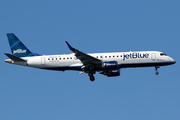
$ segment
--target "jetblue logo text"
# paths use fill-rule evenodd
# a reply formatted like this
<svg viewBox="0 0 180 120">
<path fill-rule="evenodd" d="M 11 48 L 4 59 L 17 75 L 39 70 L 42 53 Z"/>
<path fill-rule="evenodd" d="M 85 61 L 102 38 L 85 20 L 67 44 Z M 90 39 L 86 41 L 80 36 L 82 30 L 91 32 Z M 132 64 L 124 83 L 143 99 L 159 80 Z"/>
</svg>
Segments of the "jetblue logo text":
<svg viewBox="0 0 180 120">
<path fill-rule="evenodd" d="M 123 56 L 123 60 L 127 59 L 131 59 L 142 58 L 148 58 L 149 56 L 149 54 L 147 53 L 131 53 L 129 54 L 124 54 Z"/>
<path fill-rule="evenodd" d="M 26 53 L 26 50 L 18 49 L 17 50 L 13 50 L 13 54 L 20 53 Z"/>
</svg>

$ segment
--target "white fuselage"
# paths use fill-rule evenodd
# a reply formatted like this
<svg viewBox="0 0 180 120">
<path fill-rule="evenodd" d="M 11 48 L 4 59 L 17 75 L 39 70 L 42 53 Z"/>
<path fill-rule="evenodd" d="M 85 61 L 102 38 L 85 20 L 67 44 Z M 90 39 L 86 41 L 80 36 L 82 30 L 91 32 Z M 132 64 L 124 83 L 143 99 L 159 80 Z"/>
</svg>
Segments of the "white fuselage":
<svg viewBox="0 0 180 120">
<path fill-rule="evenodd" d="M 11 59 L 7 59 L 4 61 L 13 64 L 21 65 L 31 67 L 50 70 L 59 70 L 57 71 L 74 70 L 81 71 L 80 73 L 86 74 L 87 73 L 90 78 L 91 82 L 95 80 L 94 74 L 96 74 L 96 72 L 100 72 L 100 74 L 110 77 L 120 76 L 120 69 L 122 68 L 135 67 L 153 67 L 154 65 L 156 72 L 155 72 L 157 76 L 160 73 L 156 70 L 158 70 L 159 66 L 162 66 L 174 64 L 176 61 L 170 57 L 163 53 L 158 51 L 149 51 L 123 52 L 101 53 L 95 53 L 87 54 L 73 47 L 66 41 L 65 41 L 69 49 L 73 52 L 72 54 L 60 55 L 44 55 L 42 56 L 36 53 L 30 51 L 18 38 L 14 33 L 7 33 L 7 35 L 12 54 L 7 53 L 3 53 Z"/>
<path fill-rule="evenodd" d="M 117 61 L 119 70 L 120 69 L 122 68 L 133 67 L 142 67 L 159 66 L 163 66 L 173 64 L 175 63 L 175 60 L 159 51 L 139 51 L 135 52 L 124 52 L 104 53 L 97 53 L 87 54 L 101 60 L 102 62 L 111 61 Z M 76 70 L 81 71 L 82 69 L 83 63 L 72 53 L 73 54 L 57 55 L 46 55 L 42 56 L 24 57 L 20 57 L 25 60 L 27 61 L 25 62 L 14 62 L 10 59 L 6 59 L 5 61 L 9 63 L 15 64 L 32 67 L 44 69 L 55 70 L 65 71 L 66 70 Z M 97 66 L 96 71 L 101 71 L 104 69 L 100 67 L 98 67 Z"/>
</svg>

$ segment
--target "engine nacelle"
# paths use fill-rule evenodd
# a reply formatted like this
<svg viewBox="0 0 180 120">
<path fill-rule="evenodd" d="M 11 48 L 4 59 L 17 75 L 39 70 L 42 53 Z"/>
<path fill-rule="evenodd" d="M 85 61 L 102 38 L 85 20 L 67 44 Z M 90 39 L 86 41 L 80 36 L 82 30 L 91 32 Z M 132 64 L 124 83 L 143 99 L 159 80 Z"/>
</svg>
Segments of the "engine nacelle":
<svg viewBox="0 0 180 120">
<path fill-rule="evenodd" d="M 120 70 L 119 69 L 115 69 L 115 70 L 104 71 L 99 74 L 107 75 L 108 77 L 119 76 L 120 76 Z"/>
<path fill-rule="evenodd" d="M 109 69 L 118 69 L 118 65 L 117 61 L 106 61 L 108 62 L 104 62 L 102 65 L 102 68 Z"/>
</svg>

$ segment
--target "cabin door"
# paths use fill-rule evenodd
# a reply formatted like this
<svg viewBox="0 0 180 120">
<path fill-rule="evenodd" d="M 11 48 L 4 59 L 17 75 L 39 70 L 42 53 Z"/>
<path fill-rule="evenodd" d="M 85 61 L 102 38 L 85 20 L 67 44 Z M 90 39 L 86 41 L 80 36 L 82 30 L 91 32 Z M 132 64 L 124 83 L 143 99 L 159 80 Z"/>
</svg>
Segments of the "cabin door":
<svg viewBox="0 0 180 120">
<path fill-rule="evenodd" d="M 41 64 L 44 65 L 45 65 L 45 58 L 43 56 L 41 59 Z"/>
<path fill-rule="evenodd" d="M 151 58 L 154 62 L 156 59 L 156 54 L 154 53 L 151 54 Z"/>
</svg>

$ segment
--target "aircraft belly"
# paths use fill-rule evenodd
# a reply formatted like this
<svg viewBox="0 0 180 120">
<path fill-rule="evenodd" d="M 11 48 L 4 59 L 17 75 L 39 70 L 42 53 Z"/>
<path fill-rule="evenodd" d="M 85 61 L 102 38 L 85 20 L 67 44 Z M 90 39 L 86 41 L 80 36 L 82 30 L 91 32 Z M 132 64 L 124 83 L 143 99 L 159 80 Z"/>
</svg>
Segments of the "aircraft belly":
<svg viewBox="0 0 180 120">
<path fill-rule="evenodd" d="M 119 68 L 123 68 L 136 67 L 148 67 L 161 66 L 171 65 L 173 63 L 169 62 L 142 62 L 144 63 L 140 62 L 142 63 L 124 63 L 119 65 L 118 64 Z"/>
</svg>

